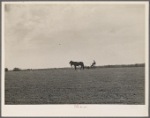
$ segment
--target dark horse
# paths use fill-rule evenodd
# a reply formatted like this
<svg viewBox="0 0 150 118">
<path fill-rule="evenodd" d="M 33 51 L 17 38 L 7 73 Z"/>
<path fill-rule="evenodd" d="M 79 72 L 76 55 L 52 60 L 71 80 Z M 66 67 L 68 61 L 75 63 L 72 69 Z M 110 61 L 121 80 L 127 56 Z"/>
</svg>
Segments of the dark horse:
<svg viewBox="0 0 150 118">
<path fill-rule="evenodd" d="M 74 65 L 75 71 L 77 66 L 81 66 L 81 69 L 84 69 L 84 63 L 82 62 L 75 62 L 71 61 L 69 62 L 71 66 Z"/>
</svg>

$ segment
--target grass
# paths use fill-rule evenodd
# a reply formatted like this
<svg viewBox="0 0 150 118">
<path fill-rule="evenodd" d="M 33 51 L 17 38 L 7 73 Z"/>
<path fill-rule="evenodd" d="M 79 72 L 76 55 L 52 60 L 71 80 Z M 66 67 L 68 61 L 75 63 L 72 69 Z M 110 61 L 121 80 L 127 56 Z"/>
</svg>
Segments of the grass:
<svg viewBox="0 0 150 118">
<path fill-rule="evenodd" d="M 144 95 L 145 97 L 144 90 L 145 77 L 144 74 L 144 67 L 125 67 L 121 68 L 101 68 L 91 69 L 79 70 L 75 71 L 74 69 L 56 69 L 38 70 L 26 71 L 6 72 L 5 79 L 5 103 L 8 104 L 144 104 Z"/>
</svg>

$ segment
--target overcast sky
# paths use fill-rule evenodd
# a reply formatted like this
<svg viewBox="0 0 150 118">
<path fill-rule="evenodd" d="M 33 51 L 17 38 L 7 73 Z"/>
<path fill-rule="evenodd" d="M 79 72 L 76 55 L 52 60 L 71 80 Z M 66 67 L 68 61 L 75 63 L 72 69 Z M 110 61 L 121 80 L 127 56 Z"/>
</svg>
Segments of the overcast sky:
<svg viewBox="0 0 150 118">
<path fill-rule="evenodd" d="M 145 61 L 144 57 L 145 43 L 145 5 L 125 5 L 117 4 L 119 5 L 111 4 L 88 4 L 84 3 L 78 4 L 68 4 L 66 1 L 66 4 L 50 3 L 52 4 L 9 4 L 5 5 L 5 58 L 6 67 L 11 69 L 15 67 L 24 68 L 47 68 L 70 67 L 69 62 L 70 60 L 77 61 L 82 61 L 88 66 L 95 60 L 97 63 L 97 65 L 122 64 L 144 63 Z"/>
</svg>

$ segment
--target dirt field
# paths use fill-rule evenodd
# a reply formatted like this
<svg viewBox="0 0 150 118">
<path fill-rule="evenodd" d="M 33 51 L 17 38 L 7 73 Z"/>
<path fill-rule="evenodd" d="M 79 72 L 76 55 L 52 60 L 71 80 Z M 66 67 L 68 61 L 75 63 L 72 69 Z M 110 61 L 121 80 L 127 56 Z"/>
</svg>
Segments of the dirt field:
<svg viewBox="0 0 150 118">
<path fill-rule="evenodd" d="M 100 68 L 92 69 L 78 70 L 76 71 L 72 69 L 58 69 L 38 70 L 26 71 L 6 72 L 5 83 L 5 103 L 8 104 L 144 104 L 144 84 L 145 80 L 144 71 L 144 67 L 126 67 L 122 68 Z"/>
</svg>

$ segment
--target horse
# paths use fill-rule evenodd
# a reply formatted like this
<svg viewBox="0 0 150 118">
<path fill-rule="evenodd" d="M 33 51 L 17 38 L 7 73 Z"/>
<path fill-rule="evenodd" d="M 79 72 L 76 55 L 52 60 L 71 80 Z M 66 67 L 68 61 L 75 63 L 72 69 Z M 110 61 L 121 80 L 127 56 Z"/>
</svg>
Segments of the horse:
<svg viewBox="0 0 150 118">
<path fill-rule="evenodd" d="M 69 62 L 71 66 L 74 65 L 75 71 L 77 66 L 81 66 L 81 69 L 84 69 L 84 63 L 82 62 L 77 62 L 71 61 Z"/>
</svg>

